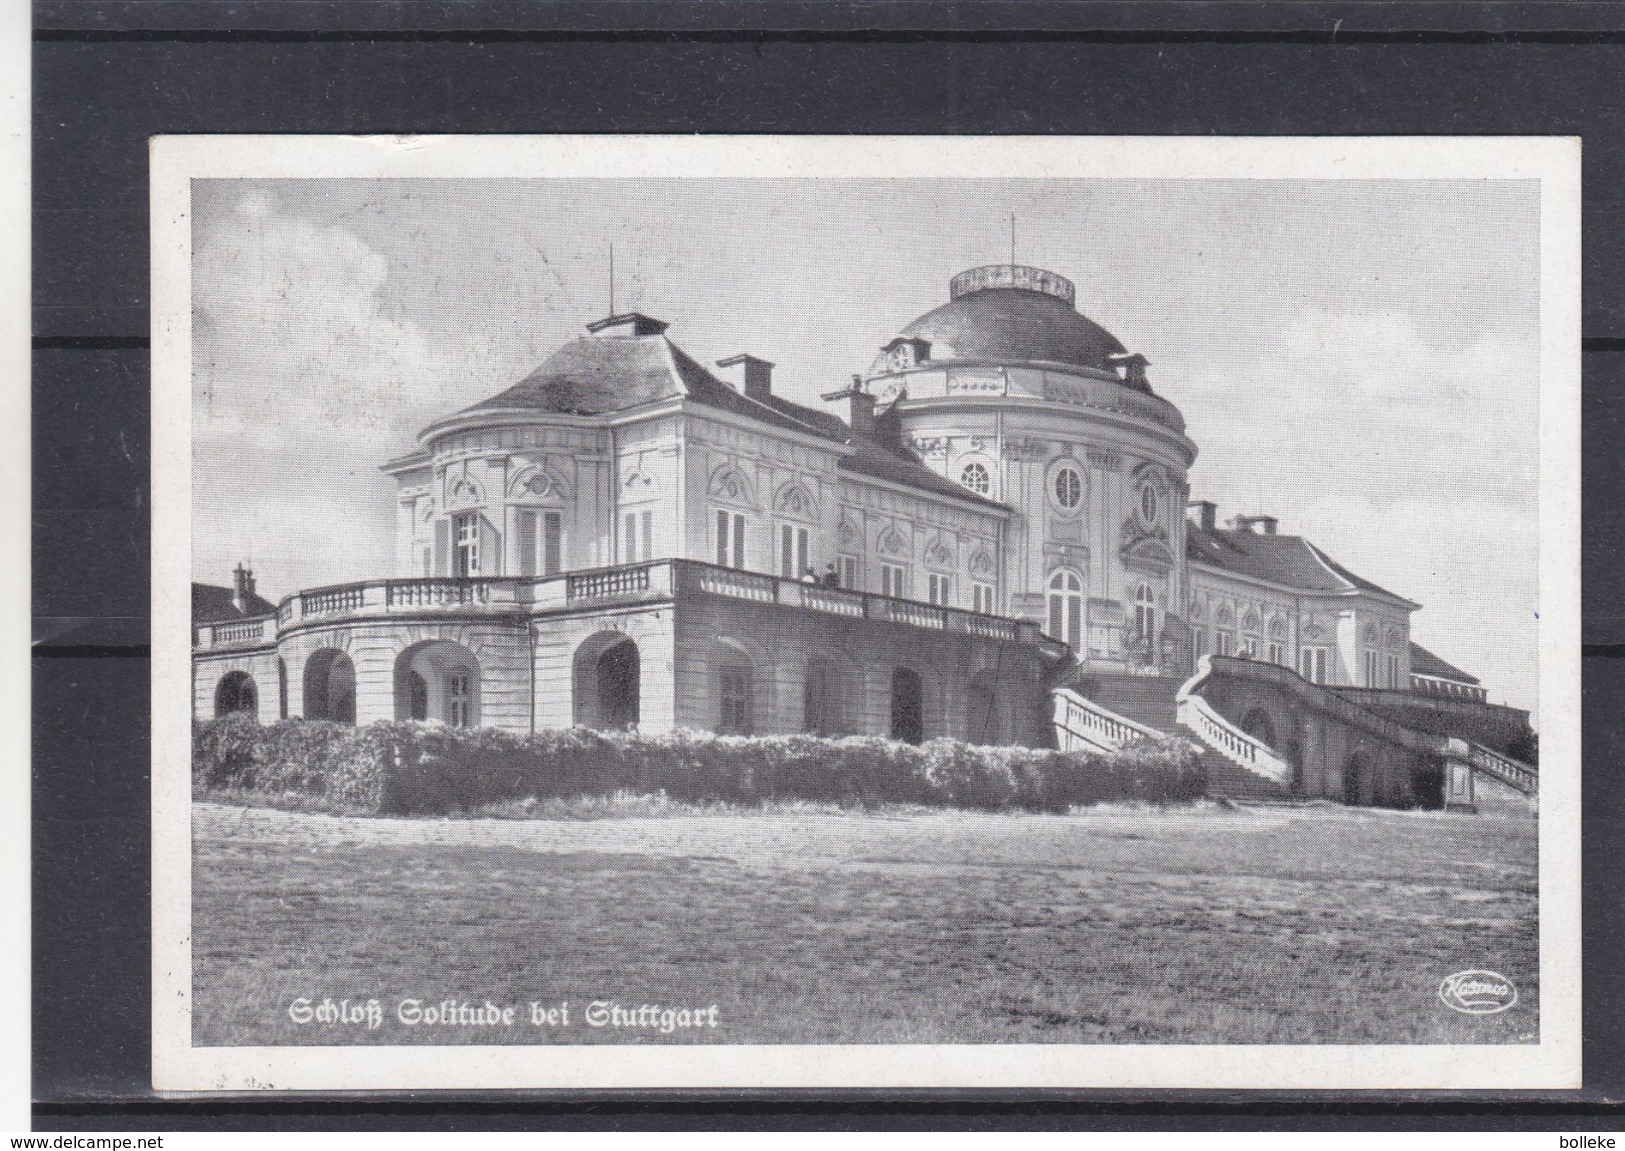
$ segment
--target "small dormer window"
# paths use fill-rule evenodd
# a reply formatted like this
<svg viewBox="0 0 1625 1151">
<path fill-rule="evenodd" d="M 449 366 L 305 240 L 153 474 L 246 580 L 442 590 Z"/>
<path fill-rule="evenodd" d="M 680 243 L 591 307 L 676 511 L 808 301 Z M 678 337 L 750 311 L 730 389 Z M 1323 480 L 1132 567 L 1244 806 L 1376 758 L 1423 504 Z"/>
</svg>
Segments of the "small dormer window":
<svg viewBox="0 0 1625 1151">
<path fill-rule="evenodd" d="M 884 347 L 888 369 L 895 372 L 905 371 L 915 368 L 929 358 L 930 342 L 920 339 L 910 339 L 900 338 L 890 342 Z"/>
</svg>

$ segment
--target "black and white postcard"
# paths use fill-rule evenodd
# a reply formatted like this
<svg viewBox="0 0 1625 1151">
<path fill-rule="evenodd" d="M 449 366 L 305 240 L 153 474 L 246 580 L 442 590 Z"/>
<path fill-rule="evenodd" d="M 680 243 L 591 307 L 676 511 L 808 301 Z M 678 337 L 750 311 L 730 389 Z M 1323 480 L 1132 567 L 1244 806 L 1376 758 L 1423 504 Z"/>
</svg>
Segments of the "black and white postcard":
<svg viewBox="0 0 1625 1151">
<path fill-rule="evenodd" d="M 154 1086 L 177 1091 L 694 1087 L 1560 1088 L 1579 1085 L 1579 144 L 1559 138 L 594 137 L 160 137 L 153 142 Z"/>
</svg>

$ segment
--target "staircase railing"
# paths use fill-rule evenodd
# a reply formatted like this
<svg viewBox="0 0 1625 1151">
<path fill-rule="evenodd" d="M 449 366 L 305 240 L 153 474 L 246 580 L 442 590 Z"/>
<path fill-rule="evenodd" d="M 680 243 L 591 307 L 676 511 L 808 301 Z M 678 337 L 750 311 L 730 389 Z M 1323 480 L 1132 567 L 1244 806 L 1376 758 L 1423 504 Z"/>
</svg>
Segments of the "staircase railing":
<svg viewBox="0 0 1625 1151">
<path fill-rule="evenodd" d="M 1062 750 L 1075 750 L 1078 745 L 1095 750 L 1112 751 L 1137 738 L 1168 739 L 1167 734 L 1114 713 L 1070 689 L 1062 687 L 1052 690 L 1054 705 L 1053 723 L 1061 736 Z M 1073 746 L 1066 746 L 1068 737 L 1075 742 Z"/>
<path fill-rule="evenodd" d="M 1196 690 L 1211 674 L 1210 657 L 1204 656 L 1199 660 L 1197 673 L 1181 686 L 1176 697 L 1176 716 L 1179 723 L 1195 732 L 1204 744 L 1238 766 L 1285 788 L 1291 788 L 1293 772 L 1291 765 L 1277 755 L 1269 745 L 1238 728 L 1218 713 Z"/>
<path fill-rule="evenodd" d="M 1538 795 L 1538 769 L 1532 766 L 1475 743 L 1468 742 L 1466 759 L 1472 768 L 1501 781 L 1524 795 L 1532 797 Z"/>
</svg>

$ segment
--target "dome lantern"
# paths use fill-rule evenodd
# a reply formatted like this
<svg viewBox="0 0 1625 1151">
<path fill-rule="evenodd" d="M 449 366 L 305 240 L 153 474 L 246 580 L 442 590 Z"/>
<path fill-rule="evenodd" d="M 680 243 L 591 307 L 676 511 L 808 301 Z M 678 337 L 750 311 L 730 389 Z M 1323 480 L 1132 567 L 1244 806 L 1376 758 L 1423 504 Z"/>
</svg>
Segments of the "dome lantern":
<svg viewBox="0 0 1625 1151">
<path fill-rule="evenodd" d="M 1071 281 L 1055 273 L 1032 266 L 1008 264 L 975 267 L 955 275 L 950 282 L 950 300 L 977 292 L 997 288 L 1012 288 L 1041 293 L 1064 301 L 1069 307 L 1075 305 L 1075 287 Z"/>
</svg>

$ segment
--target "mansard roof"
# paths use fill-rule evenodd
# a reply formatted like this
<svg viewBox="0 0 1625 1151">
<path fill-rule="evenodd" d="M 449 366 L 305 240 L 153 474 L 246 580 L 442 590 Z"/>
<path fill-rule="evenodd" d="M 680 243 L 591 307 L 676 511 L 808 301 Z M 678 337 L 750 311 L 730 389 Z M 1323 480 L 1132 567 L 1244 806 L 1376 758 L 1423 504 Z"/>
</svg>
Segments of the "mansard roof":
<svg viewBox="0 0 1625 1151">
<path fill-rule="evenodd" d="M 783 414 L 815 428 L 821 435 L 852 447 L 852 452 L 838 460 L 840 470 L 917 488 L 1006 513 L 1006 506 L 970 491 L 933 471 L 901 443 L 899 414 L 894 406 L 876 417 L 877 437 L 854 436 L 846 422 L 832 413 L 807 407 L 774 395 L 765 401 Z"/>
<path fill-rule="evenodd" d="M 1452 665 L 1412 640 L 1409 644 L 1410 671 L 1414 674 L 1480 687 L 1481 682 L 1478 678 Z"/>
<path fill-rule="evenodd" d="M 683 398 L 775 427 L 821 437 L 853 449 L 838 460 L 840 470 L 890 481 L 988 508 L 1008 509 L 942 477 L 925 465 L 897 439 L 896 415 L 889 412 L 876 419 L 880 437 L 854 436 L 846 422 L 830 412 L 810 408 L 771 394 L 763 400 L 751 399 L 716 377 L 665 336 L 665 324 L 636 315 L 611 319 L 632 335 L 586 336 L 570 341 L 521 382 L 457 414 L 467 415 L 485 411 L 531 410 L 572 415 L 606 415 L 666 399 Z M 602 321 L 591 329 L 600 329 L 612 321 Z"/>
<path fill-rule="evenodd" d="M 676 346 L 660 330 L 629 337 L 580 337 L 566 344 L 523 380 L 502 392 L 463 410 L 463 414 L 489 410 L 529 409 L 560 414 L 589 415 L 609 414 L 665 399 L 685 397 L 707 405 L 804 433 L 816 431 L 794 418 L 744 396 L 716 377 Z"/>
<path fill-rule="evenodd" d="M 1342 593 L 1366 591 L 1416 606 L 1413 602 L 1351 572 L 1302 536 L 1259 533 L 1249 530 L 1207 530 L 1194 523 L 1187 523 L 1187 556 L 1189 560 L 1235 574 L 1309 592 Z"/>
</svg>

